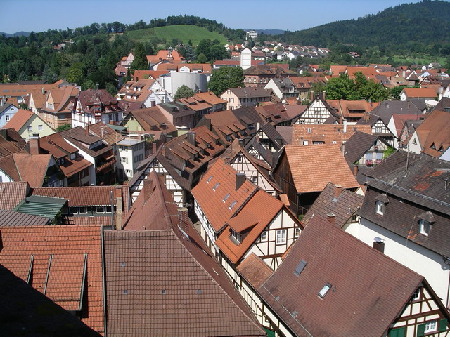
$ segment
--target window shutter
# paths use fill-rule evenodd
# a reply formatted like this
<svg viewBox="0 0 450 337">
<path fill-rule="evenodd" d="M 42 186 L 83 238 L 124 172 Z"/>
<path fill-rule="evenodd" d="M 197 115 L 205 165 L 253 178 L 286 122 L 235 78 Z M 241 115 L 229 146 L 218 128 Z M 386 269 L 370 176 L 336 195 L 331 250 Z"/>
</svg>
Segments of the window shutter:
<svg viewBox="0 0 450 337">
<path fill-rule="evenodd" d="M 448 320 L 446 319 L 440 319 L 438 323 L 438 331 L 441 332 L 445 332 L 447 330 Z"/>
<path fill-rule="evenodd" d="M 393 329 L 389 331 L 388 337 L 405 337 L 406 335 L 406 327 L 401 327 L 399 328 Z"/>
<path fill-rule="evenodd" d="M 426 335 L 425 334 L 425 324 L 419 324 L 417 330 L 417 335 L 418 337 Z"/>
</svg>

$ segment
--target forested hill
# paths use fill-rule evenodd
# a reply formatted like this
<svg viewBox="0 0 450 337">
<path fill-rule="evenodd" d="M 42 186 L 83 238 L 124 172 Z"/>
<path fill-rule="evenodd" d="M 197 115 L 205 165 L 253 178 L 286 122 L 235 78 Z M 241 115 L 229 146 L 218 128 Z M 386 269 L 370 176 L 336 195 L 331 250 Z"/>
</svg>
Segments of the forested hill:
<svg viewBox="0 0 450 337">
<path fill-rule="evenodd" d="M 395 52 L 410 51 L 421 51 L 433 55 L 450 54 L 450 2 L 425 0 L 419 3 L 405 4 L 388 8 L 375 15 L 368 15 L 362 18 L 352 20 L 338 21 L 308 29 L 294 32 L 287 32 L 274 38 L 287 43 L 328 47 L 338 44 L 349 44 L 364 48 L 377 46 L 381 49 L 390 49 Z M 448 50 L 439 50 L 444 46 Z"/>
</svg>

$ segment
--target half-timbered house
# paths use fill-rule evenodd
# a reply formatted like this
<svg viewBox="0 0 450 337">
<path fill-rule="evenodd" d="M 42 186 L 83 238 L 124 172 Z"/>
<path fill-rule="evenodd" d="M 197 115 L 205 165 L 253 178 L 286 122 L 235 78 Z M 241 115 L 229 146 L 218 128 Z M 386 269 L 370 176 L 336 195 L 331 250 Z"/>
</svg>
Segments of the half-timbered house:
<svg viewBox="0 0 450 337">
<path fill-rule="evenodd" d="M 328 104 L 319 94 L 312 102 L 304 112 L 294 121 L 294 124 L 317 124 L 332 123 L 339 120 L 340 117 L 337 110 Z"/>
<path fill-rule="evenodd" d="M 247 180 L 243 174 L 237 172 L 220 158 L 209 169 L 199 183 L 193 190 L 195 212 L 201 224 L 201 235 L 216 256 L 218 256 L 229 275 L 233 278 L 233 272 L 242 259 L 249 255 L 253 252 L 274 270 L 281 261 L 281 257 L 300 234 L 301 228 L 300 224 L 293 214 L 288 210 L 280 200 L 276 199 Z M 264 205 L 263 210 L 260 205 Z"/>
</svg>

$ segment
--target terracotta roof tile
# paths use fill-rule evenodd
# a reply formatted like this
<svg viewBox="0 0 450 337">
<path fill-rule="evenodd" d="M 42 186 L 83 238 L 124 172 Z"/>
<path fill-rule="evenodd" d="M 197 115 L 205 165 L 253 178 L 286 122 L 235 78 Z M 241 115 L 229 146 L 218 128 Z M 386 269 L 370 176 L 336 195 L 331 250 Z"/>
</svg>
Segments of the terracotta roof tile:
<svg viewBox="0 0 450 337">
<path fill-rule="evenodd" d="M 344 188 L 355 188 L 359 186 L 341 152 L 339 146 L 335 145 L 310 145 L 306 146 L 286 145 L 284 149 L 290 167 L 297 193 L 319 192 L 323 190 L 327 183 L 331 182 Z"/>
<path fill-rule="evenodd" d="M 36 154 L 34 155 L 30 154 L 14 153 L 13 156 L 14 161 L 22 181 L 27 181 L 31 187 L 39 187 L 43 185 L 46 174 L 51 162 L 51 154 Z"/>
<path fill-rule="evenodd" d="M 404 88 L 403 91 L 407 96 L 407 97 L 424 98 L 436 98 L 437 96 L 437 92 L 435 88 Z"/>
<path fill-rule="evenodd" d="M 5 128 L 13 128 L 14 130 L 18 132 L 28 121 L 34 114 L 32 111 L 27 110 L 19 109 L 14 115 L 11 119 L 4 127 Z"/>
<path fill-rule="evenodd" d="M 225 163 L 220 157 L 208 170 L 200 181 L 192 190 L 192 194 L 201 207 L 215 231 L 218 232 L 243 204 L 257 191 L 257 187 L 247 180 L 236 190 L 236 171 L 230 166 Z M 228 193 L 228 198 L 224 199 Z"/>
<path fill-rule="evenodd" d="M 1 229 L 3 246 L 0 255 L 0 263 L 25 281 L 30 277 L 30 284 L 58 304 L 67 310 L 77 309 L 81 302 L 82 277 L 84 270 L 84 258 L 87 262 L 86 279 L 84 284 L 87 300 L 83 303 L 82 318 L 83 322 L 98 332 L 104 332 L 102 289 L 101 240 L 101 231 L 99 227 L 75 226 L 28 226 L 24 227 L 5 227 Z"/>
<path fill-rule="evenodd" d="M 252 253 L 240 263 L 237 267 L 237 269 L 242 276 L 256 289 L 260 287 L 273 273 L 272 269 L 260 258 L 256 254 Z"/>
<path fill-rule="evenodd" d="M 111 205 L 111 203 L 116 203 L 116 196 L 124 197 L 123 191 L 121 186 L 85 186 L 81 187 L 47 187 L 33 188 L 32 195 L 62 198 L 68 200 L 68 207 L 87 206 L 92 206 Z M 122 201 L 126 204 L 125 200 Z"/>
<path fill-rule="evenodd" d="M 445 111 L 433 110 L 416 130 L 423 153 L 425 153 L 434 157 L 440 157 L 450 146 L 450 111 Z"/>
<path fill-rule="evenodd" d="M 27 182 L 10 182 L 6 183 L 0 183 L 0 210 L 13 210 L 27 195 L 29 191 L 29 186 Z"/>
</svg>

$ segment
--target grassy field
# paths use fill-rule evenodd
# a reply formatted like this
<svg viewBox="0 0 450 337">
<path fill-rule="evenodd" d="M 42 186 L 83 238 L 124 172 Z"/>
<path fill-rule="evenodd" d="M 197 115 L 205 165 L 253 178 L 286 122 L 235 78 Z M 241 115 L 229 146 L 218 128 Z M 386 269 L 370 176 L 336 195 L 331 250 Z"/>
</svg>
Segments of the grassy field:
<svg viewBox="0 0 450 337">
<path fill-rule="evenodd" d="M 175 26 L 158 27 L 127 32 L 127 35 L 133 40 L 141 42 L 148 42 L 155 38 L 165 39 L 169 44 L 174 39 L 182 40 L 186 44 L 190 39 L 195 47 L 203 39 L 209 39 L 213 40 L 216 39 L 225 44 L 227 43 L 227 39 L 221 34 L 214 32 L 209 32 L 206 28 L 189 25 L 173 25 Z"/>
</svg>

